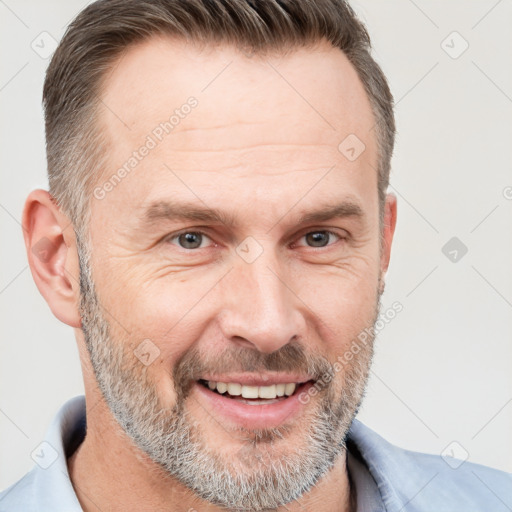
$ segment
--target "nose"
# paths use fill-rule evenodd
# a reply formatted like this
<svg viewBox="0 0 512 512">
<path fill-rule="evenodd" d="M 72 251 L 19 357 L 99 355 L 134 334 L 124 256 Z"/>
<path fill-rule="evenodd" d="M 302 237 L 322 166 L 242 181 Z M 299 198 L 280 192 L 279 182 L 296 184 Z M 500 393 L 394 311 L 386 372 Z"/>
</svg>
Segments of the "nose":
<svg viewBox="0 0 512 512">
<path fill-rule="evenodd" d="M 262 256 L 252 263 L 238 262 L 229 274 L 229 278 L 224 285 L 226 296 L 225 306 L 219 314 L 219 321 L 221 330 L 225 337 L 240 346 L 255 348 L 264 353 L 271 353 L 296 339 L 304 336 L 305 321 L 301 311 L 301 301 L 291 289 L 291 284 L 286 279 L 286 272 L 279 272 L 273 258 L 267 258 Z"/>
</svg>

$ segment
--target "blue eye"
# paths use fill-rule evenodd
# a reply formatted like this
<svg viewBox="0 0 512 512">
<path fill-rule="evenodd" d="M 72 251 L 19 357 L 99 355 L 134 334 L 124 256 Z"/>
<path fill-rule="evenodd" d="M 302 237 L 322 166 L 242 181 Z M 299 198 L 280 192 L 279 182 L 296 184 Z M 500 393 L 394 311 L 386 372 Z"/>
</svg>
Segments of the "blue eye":
<svg viewBox="0 0 512 512">
<path fill-rule="evenodd" d="M 173 237 L 171 240 L 172 244 L 176 240 L 179 246 L 185 249 L 197 249 L 202 247 L 205 240 L 210 240 L 207 236 L 202 233 L 198 232 L 184 232 Z"/>
<path fill-rule="evenodd" d="M 328 245 L 331 237 L 335 237 L 339 239 L 342 238 L 338 235 L 330 231 L 315 231 L 308 233 L 302 237 L 306 240 L 307 245 L 311 247 L 324 247 Z"/>
</svg>

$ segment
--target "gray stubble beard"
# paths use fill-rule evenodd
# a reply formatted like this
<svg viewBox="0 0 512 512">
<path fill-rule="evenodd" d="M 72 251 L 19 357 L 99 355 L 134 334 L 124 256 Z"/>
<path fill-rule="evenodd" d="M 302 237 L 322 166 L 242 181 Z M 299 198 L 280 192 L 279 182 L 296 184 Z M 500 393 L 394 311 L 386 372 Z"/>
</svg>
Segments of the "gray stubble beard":
<svg viewBox="0 0 512 512">
<path fill-rule="evenodd" d="M 201 499 L 232 511 L 261 511 L 278 508 L 297 499 L 312 489 L 346 451 L 346 436 L 363 398 L 373 355 L 373 338 L 365 343 L 350 365 L 344 367 L 344 382 L 339 392 L 334 391 L 334 381 L 317 395 L 318 401 L 302 434 L 303 448 L 278 456 L 288 435 L 297 428 L 289 425 L 260 431 L 238 430 L 246 438 L 235 457 L 226 458 L 207 446 L 203 436 L 204 426 L 191 419 L 186 407 L 187 393 L 177 393 L 176 404 L 170 409 L 162 404 L 144 366 L 133 355 L 126 352 L 123 343 L 112 340 L 110 336 L 111 326 L 104 316 L 96 294 L 90 268 L 87 248 L 78 239 L 77 244 L 79 249 L 82 329 L 98 385 L 113 416 L 135 445 L 170 476 L 191 490 Z M 380 297 L 375 310 L 375 323 L 380 307 Z M 311 366 L 318 371 L 322 366 L 321 362 Z M 180 384 L 174 382 L 176 390 Z"/>
</svg>

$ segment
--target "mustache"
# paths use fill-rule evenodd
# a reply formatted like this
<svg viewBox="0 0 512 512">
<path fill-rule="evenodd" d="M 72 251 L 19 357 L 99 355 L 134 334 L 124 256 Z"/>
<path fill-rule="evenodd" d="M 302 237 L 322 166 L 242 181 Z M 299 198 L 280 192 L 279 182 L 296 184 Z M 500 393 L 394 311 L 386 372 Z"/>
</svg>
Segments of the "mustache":
<svg viewBox="0 0 512 512">
<path fill-rule="evenodd" d="M 256 373 L 265 371 L 282 372 L 296 372 L 308 375 L 314 380 L 318 380 L 326 374 L 334 374 L 333 366 L 325 357 L 313 354 L 309 354 L 300 342 L 295 342 L 285 345 L 275 352 L 265 353 L 252 349 L 239 347 L 227 348 L 213 355 L 202 352 L 196 348 L 191 349 L 179 359 L 172 372 L 176 391 L 184 400 L 195 382 L 201 378 L 207 373 L 214 373 L 223 374 L 231 372 L 242 373 Z"/>
</svg>

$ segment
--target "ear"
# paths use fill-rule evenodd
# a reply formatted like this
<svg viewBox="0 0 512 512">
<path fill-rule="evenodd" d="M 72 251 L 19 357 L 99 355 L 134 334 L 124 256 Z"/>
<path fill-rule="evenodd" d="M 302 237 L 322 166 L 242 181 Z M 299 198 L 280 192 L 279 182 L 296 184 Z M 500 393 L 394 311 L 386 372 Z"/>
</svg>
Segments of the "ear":
<svg viewBox="0 0 512 512">
<path fill-rule="evenodd" d="M 77 329 L 81 324 L 79 312 L 79 268 L 74 229 L 67 216 L 62 213 L 54 200 L 46 190 L 35 190 L 29 194 L 24 207 L 22 223 L 25 242 L 31 272 L 37 287 L 55 316 L 63 322 Z"/>
<path fill-rule="evenodd" d="M 384 290 L 384 277 L 389 265 L 391 252 L 391 248 L 397 220 L 397 199 L 395 195 L 391 193 L 388 193 L 385 200 L 382 233 L 381 254 L 380 268 L 381 272 L 380 289 L 381 294 Z"/>
</svg>

